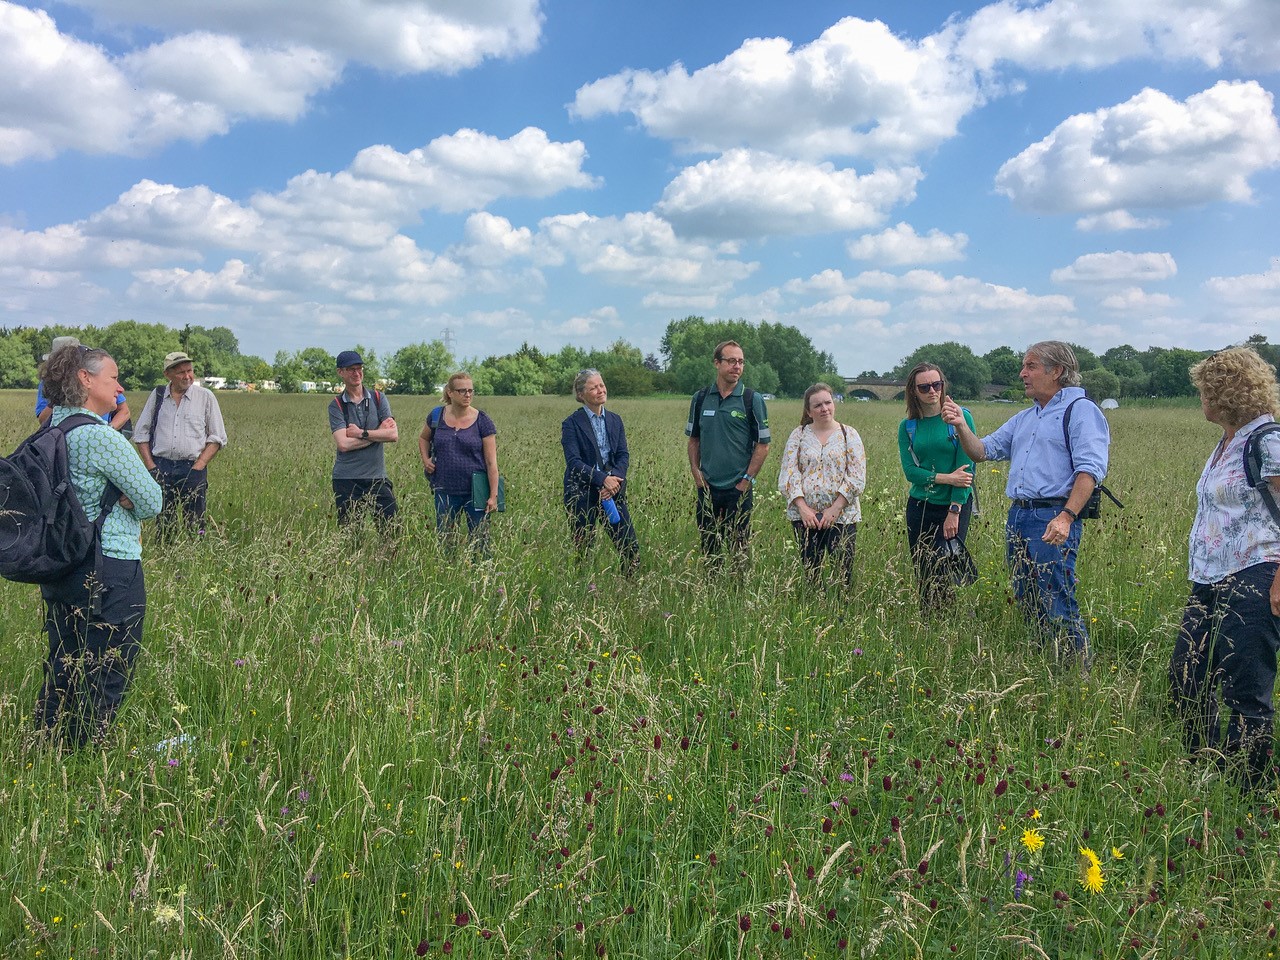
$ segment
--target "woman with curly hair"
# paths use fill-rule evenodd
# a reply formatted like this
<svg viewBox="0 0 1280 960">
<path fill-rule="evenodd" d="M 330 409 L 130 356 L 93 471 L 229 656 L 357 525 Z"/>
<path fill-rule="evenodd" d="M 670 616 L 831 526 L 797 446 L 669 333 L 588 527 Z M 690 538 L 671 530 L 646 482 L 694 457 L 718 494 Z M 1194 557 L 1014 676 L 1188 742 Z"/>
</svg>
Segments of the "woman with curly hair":
<svg viewBox="0 0 1280 960">
<path fill-rule="evenodd" d="M 56 731 L 73 747 L 101 740 L 124 699 L 142 642 L 146 597 L 141 558 L 141 521 L 155 517 L 162 507 L 161 489 L 140 460 L 129 441 L 100 418 L 116 408 L 120 388 L 116 363 L 105 351 L 72 345 L 52 353 L 41 371 L 45 394 L 53 408 L 50 425 L 54 430 L 76 414 L 89 414 L 94 422 L 77 424 L 65 430 L 70 481 L 89 521 L 97 521 L 105 508 L 108 512 L 101 526 L 101 564 L 96 570 L 80 571 L 60 584 L 43 586 L 49 651 L 36 712 L 37 726 Z"/>
<path fill-rule="evenodd" d="M 1215 751 L 1219 764 L 1232 763 L 1246 789 L 1258 788 L 1267 776 L 1273 737 L 1273 696 L 1280 645 L 1280 502 L 1280 428 L 1274 425 L 1280 402 L 1274 368 L 1250 348 L 1232 347 L 1193 365 L 1189 374 L 1199 390 L 1205 418 L 1224 430 L 1197 483 L 1197 511 L 1190 535 L 1189 568 L 1191 591 L 1169 667 L 1172 702 L 1184 725 L 1184 740 L 1193 757 L 1203 750 Z M 1218 687 L 1222 703 L 1231 711 L 1224 736 L 1219 719 Z"/>
</svg>

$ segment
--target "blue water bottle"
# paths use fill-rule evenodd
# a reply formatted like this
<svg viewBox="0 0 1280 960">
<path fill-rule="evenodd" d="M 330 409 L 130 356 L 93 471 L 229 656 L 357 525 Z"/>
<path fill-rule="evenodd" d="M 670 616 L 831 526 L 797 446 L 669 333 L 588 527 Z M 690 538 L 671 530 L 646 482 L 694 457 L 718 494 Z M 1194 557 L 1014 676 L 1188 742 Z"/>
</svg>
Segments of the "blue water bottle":
<svg viewBox="0 0 1280 960">
<path fill-rule="evenodd" d="M 620 514 L 614 499 L 611 497 L 602 500 L 602 507 L 608 520 L 611 525 L 615 525 L 619 523 L 621 519 Z"/>
</svg>

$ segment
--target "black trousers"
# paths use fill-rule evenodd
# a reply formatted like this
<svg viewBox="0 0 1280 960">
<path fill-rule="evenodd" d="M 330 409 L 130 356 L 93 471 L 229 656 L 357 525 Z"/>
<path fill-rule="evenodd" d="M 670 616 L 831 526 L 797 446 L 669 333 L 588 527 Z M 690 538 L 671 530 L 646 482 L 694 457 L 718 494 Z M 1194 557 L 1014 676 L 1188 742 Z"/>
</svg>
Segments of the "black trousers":
<svg viewBox="0 0 1280 960">
<path fill-rule="evenodd" d="M 629 512 L 625 496 L 619 495 L 613 498 L 620 516 L 618 524 L 610 523 L 605 515 L 596 492 L 593 488 L 587 491 L 566 491 L 564 501 L 574 544 L 580 554 L 584 554 L 592 547 L 597 526 L 602 524 L 618 552 L 622 561 L 624 572 L 631 573 L 639 564 L 639 544 Z"/>
<path fill-rule="evenodd" d="M 806 528 L 801 521 L 793 521 L 792 525 L 799 545 L 802 564 L 810 578 L 817 578 L 825 560 L 829 555 L 834 556 L 842 580 L 851 587 L 853 583 L 853 567 L 857 528 L 856 523 L 838 524 L 819 530 Z"/>
<path fill-rule="evenodd" d="M 1267 774 L 1273 747 L 1273 696 L 1280 645 L 1280 619 L 1270 611 L 1269 592 L 1278 564 L 1264 563 L 1246 568 L 1215 584 L 1193 584 L 1169 667 L 1171 702 L 1183 722 L 1184 742 L 1192 754 L 1203 748 L 1221 751 L 1230 760 L 1243 760 L 1241 775 L 1246 786 L 1257 786 Z M 1224 739 L 1219 714 L 1219 686 L 1222 702 L 1231 711 Z"/>
<path fill-rule="evenodd" d="M 154 476 L 163 491 L 163 505 L 161 513 L 157 519 L 157 533 L 162 539 L 171 535 L 179 522 L 184 522 L 189 531 L 202 530 L 205 516 L 208 484 L 207 469 L 193 470 L 193 461 L 177 460 L 160 457 L 153 457 L 156 467 Z"/>
<path fill-rule="evenodd" d="M 346 526 L 358 520 L 363 513 L 369 511 L 380 524 L 387 524 L 395 518 L 398 508 L 392 483 L 389 479 L 341 479 L 333 478 L 332 482 L 339 525 Z"/>
<path fill-rule="evenodd" d="M 946 539 L 943 534 L 943 525 L 948 515 L 948 505 L 939 505 L 909 497 L 906 508 L 906 522 L 909 548 L 918 581 L 921 609 L 926 612 L 936 610 L 954 601 L 954 586 L 942 566 L 943 546 Z M 971 519 L 973 502 L 971 497 L 961 508 L 957 537 L 963 544 Z"/>
<path fill-rule="evenodd" d="M 699 489 L 697 495 L 696 520 L 700 535 L 702 551 L 708 558 L 717 558 L 727 550 L 735 555 L 744 555 L 749 545 L 750 535 L 750 521 L 753 502 L 753 488 L 741 493 L 736 487 L 723 488 L 708 487 Z"/>
<path fill-rule="evenodd" d="M 103 557 L 101 572 L 100 612 L 94 616 L 85 605 L 46 600 L 45 630 L 50 643 L 42 687 L 35 709 L 36 725 L 57 731 L 66 742 L 74 746 L 101 740 L 126 696 L 141 645 L 146 604 L 145 586 L 141 562 Z"/>
</svg>

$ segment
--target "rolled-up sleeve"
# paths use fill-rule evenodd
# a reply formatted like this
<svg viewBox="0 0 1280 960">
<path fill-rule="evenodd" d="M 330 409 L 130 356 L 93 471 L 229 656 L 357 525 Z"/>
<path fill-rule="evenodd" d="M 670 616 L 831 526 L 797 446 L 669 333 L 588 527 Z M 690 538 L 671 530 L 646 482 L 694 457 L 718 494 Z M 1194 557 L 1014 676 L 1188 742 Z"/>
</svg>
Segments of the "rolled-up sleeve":
<svg viewBox="0 0 1280 960">
<path fill-rule="evenodd" d="M 1103 413 L 1096 404 L 1086 401 L 1074 405 L 1069 429 L 1071 444 L 1071 455 L 1075 474 L 1087 473 L 1099 482 L 1105 478 L 1109 462 L 1109 426 Z"/>
<path fill-rule="evenodd" d="M 225 447 L 228 441 L 225 426 L 218 402 L 210 392 L 208 398 L 208 406 L 205 417 L 205 443 L 217 443 L 221 447 Z"/>
</svg>

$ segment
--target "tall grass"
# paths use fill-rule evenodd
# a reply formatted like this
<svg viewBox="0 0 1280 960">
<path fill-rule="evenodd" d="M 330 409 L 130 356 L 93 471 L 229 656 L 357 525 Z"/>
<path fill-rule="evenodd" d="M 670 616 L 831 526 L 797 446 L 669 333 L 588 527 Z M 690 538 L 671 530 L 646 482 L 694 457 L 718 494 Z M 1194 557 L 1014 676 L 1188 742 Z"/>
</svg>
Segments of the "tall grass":
<svg viewBox="0 0 1280 960">
<path fill-rule="evenodd" d="M 560 501 L 559 422 L 573 405 L 553 398 L 481 400 L 497 423 L 509 512 L 495 520 L 492 559 L 475 563 L 459 545 L 437 543 L 414 440 L 431 400 L 393 397 L 403 440 L 388 452 L 404 524 L 395 540 L 336 532 L 329 482 L 333 453 L 322 397 L 222 396 L 232 444 L 212 463 L 209 535 L 162 550 L 148 541 L 146 651 L 112 741 L 102 750 L 63 754 L 32 736 L 28 718 L 44 649 L 35 590 L 2 584 L 0 867 L 13 895 L 0 908 L 0 956 L 121 957 L 699 956 L 1237 957 L 1270 955 L 1278 900 L 1274 800 L 1242 797 L 1215 774 L 1187 764 L 1165 706 L 1164 666 L 1185 595 L 1185 540 L 1194 507 L 1193 484 L 1215 432 L 1192 410 L 1115 410 L 1111 484 L 1129 507 L 1087 527 L 1080 560 L 1081 596 L 1099 658 L 1091 677 L 1060 671 L 1031 644 L 1012 605 L 1003 559 L 1003 467 L 979 467 L 984 509 L 969 538 L 982 575 L 944 618 L 920 622 L 901 521 L 906 487 L 896 460 L 896 404 L 845 404 L 839 414 L 863 434 L 870 465 L 853 591 L 805 582 L 774 485 L 781 447 L 799 412 L 797 403 L 771 404 L 775 449 L 758 486 L 752 561 L 743 571 L 709 577 L 698 561 L 680 401 L 619 402 L 633 456 L 630 498 L 643 551 L 640 576 L 624 581 L 607 540 L 583 563 L 571 551 Z M 5 450 L 31 425 L 26 395 L 0 394 Z M 1104 883 L 1096 894 L 1082 887 L 1081 847 L 1097 851 Z M 1012 411 L 979 405 L 974 415 L 985 433 Z"/>
</svg>

